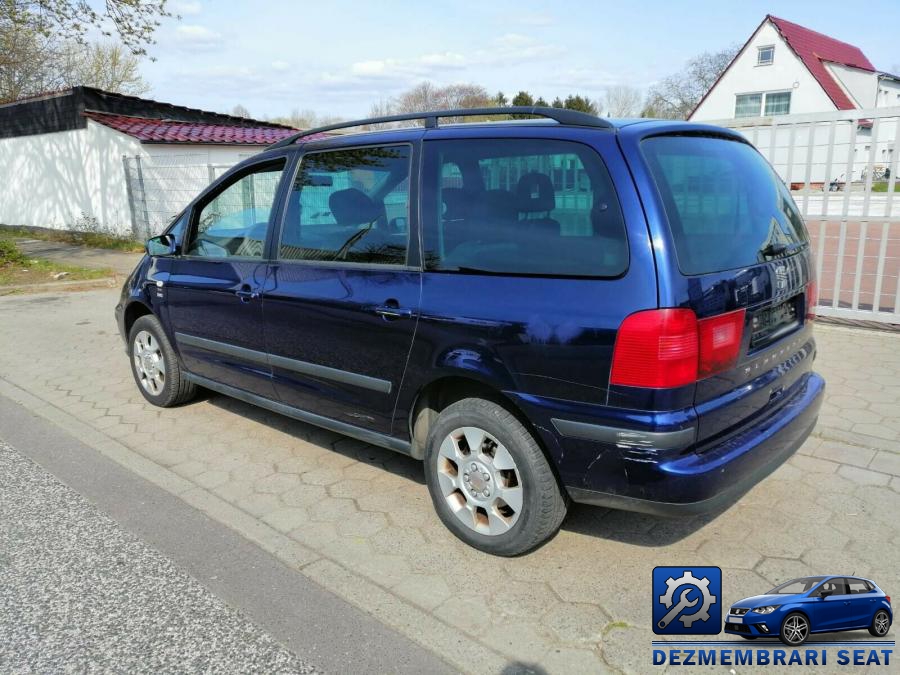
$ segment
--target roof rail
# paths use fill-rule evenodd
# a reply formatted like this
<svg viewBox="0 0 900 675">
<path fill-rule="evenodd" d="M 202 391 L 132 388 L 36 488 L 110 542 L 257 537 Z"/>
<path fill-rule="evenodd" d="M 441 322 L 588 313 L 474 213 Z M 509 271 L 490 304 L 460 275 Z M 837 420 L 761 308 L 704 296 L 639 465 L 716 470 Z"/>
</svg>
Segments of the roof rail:
<svg viewBox="0 0 900 675">
<path fill-rule="evenodd" d="M 603 128 L 613 128 L 612 124 L 603 118 L 579 111 L 561 108 L 530 106 L 508 106 L 502 107 L 473 108 L 392 115 L 342 122 L 306 130 L 287 137 L 269 147 L 269 149 L 290 146 L 303 137 L 341 129 L 374 124 L 416 120 L 425 120 L 425 128 L 438 128 L 438 118 L 457 117 L 466 117 L 490 115 L 527 115 L 552 119 L 561 125 Z"/>
</svg>

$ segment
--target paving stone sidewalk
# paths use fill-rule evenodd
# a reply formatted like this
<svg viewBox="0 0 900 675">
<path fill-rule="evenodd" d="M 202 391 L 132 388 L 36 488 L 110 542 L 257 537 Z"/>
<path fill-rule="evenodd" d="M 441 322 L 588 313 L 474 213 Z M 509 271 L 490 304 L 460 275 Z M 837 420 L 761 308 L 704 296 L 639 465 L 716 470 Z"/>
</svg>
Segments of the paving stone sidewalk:
<svg viewBox="0 0 900 675">
<path fill-rule="evenodd" d="M 575 505 L 558 537 L 531 555 L 509 560 L 489 557 L 462 545 L 446 531 L 432 511 L 419 462 L 225 398 L 213 395 L 177 410 L 160 410 L 147 405 L 135 387 L 112 317 L 114 291 L 0 298 L 0 393 L 21 390 L 36 398 L 35 410 L 77 430 L 105 452 L 138 458 L 129 464 L 281 556 L 294 544 L 293 564 L 313 579 L 430 648 L 465 672 L 494 672 L 524 664 L 538 665 L 549 672 L 646 672 L 650 667 L 650 576 L 654 565 L 717 565 L 723 568 L 725 605 L 797 576 L 824 572 L 853 573 L 874 578 L 884 589 L 900 593 L 900 424 L 900 334 L 820 326 L 817 368 L 828 380 L 827 400 L 815 435 L 784 466 L 721 515 L 671 520 Z"/>
</svg>

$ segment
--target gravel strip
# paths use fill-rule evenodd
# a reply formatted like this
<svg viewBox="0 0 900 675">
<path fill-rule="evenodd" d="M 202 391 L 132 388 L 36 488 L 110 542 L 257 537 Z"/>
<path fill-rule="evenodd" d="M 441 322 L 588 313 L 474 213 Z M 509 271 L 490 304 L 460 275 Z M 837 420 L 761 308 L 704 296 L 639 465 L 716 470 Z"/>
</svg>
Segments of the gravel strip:
<svg viewBox="0 0 900 675">
<path fill-rule="evenodd" d="M 155 673 L 166 672 L 217 672 L 314 673 L 315 668 L 305 663 L 227 605 L 165 557 L 125 531 L 86 500 L 0 440 L 0 637 L 0 673 L 103 672 Z"/>
</svg>

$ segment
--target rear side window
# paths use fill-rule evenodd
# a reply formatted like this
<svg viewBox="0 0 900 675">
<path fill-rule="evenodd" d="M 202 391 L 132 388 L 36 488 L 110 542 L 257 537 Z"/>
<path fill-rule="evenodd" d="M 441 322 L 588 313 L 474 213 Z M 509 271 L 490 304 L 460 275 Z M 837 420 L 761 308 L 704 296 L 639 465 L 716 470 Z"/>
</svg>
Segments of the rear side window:
<svg viewBox="0 0 900 675">
<path fill-rule="evenodd" d="M 622 274 L 628 265 L 627 239 L 621 211 L 607 170 L 595 151 L 579 143 L 537 139 L 426 141 L 423 184 L 424 252 L 426 269 L 435 271 L 534 275 L 610 277 Z"/>
<path fill-rule="evenodd" d="M 408 242 L 410 145 L 395 145 L 335 150 L 304 154 L 289 196 L 279 247 L 279 258 L 285 260 L 303 260 L 374 264 L 405 264 Z"/>
<path fill-rule="evenodd" d="M 685 275 L 701 274 L 754 265 L 786 252 L 792 252 L 808 242 L 808 236 L 797 208 L 783 182 L 756 150 L 743 142 L 710 137 L 684 135 L 651 137 L 642 142 L 642 149 L 664 205 L 675 246 L 679 267 Z"/>
</svg>

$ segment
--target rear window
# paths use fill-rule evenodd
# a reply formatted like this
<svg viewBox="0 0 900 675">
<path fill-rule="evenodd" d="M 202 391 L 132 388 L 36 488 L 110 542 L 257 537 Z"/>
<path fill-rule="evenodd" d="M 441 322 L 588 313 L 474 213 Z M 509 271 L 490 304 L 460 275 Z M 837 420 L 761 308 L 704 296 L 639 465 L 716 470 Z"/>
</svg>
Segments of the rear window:
<svg viewBox="0 0 900 675">
<path fill-rule="evenodd" d="M 627 268 L 628 253 L 625 229 L 619 204 L 608 173 L 598 154 L 587 146 L 577 143 L 544 139 L 426 141 L 423 192 L 424 255 L 426 269 L 446 272 L 527 275 L 610 277 L 621 275 Z"/>
<path fill-rule="evenodd" d="M 643 141 L 642 149 L 665 207 L 676 251 L 679 267 L 684 274 L 695 275 L 749 266 L 777 257 L 792 254 L 807 244 L 808 237 L 799 212 L 782 180 L 754 148 L 742 142 L 710 137 L 684 135 L 652 137 Z"/>
</svg>

